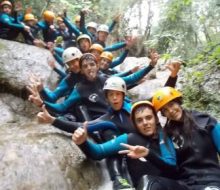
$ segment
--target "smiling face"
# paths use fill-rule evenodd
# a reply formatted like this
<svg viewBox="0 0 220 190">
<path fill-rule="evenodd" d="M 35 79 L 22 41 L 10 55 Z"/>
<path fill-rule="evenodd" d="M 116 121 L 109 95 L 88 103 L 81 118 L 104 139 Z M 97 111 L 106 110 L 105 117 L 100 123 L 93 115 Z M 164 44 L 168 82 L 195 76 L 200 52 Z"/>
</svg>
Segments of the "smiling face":
<svg viewBox="0 0 220 190">
<path fill-rule="evenodd" d="M 162 114 L 170 120 L 176 121 L 180 121 L 182 117 L 183 113 L 183 111 L 180 105 L 180 104 L 175 101 L 172 101 L 168 103 L 162 107 L 161 112 Z"/>
<path fill-rule="evenodd" d="M 105 70 L 108 69 L 111 62 L 106 58 L 102 57 L 100 60 L 100 68 L 101 70 Z"/>
<path fill-rule="evenodd" d="M 68 67 L 68 69 L 70 72 L 77 73 L 80 71 L 79 63 L 79 59 L 75 59 L 73 60 L 72 60 L 66 63 L 66 64 Z"/>
<path fill-rule="evenodd" d="M 93 81 L 96 79 L 98 70 L 98 66 L 96 62 L 94 60 L 90 59 L 84 59 L 81 64 L 81 71 L 83 75 L 88 79 L 86 80 Z"/>
<path fill-rule="evenodd" d="M 12 11 L 12 8 L 8 5 L 3 5 L 2 8 L 2 12 L 10 15 Z"/>
<path fill-rule="evenodd" d="M 98 34 L 98 40 L 102 42 L 105 42 L 108 36 L 108 33 L 103 31 L 99 31 Z"/>
<path fill-rule="evenodd" d="M 152 109 L 148 107 L 139 107 L 141 108 L 137 108 L 134 114 L 134 120 L 137 129 L 142 135 L 147 136 L 154 136 L 156 133 L 156 126 L 157 120 L 154 114 Z"/>
<path fill-rule="evenodd" d="M 121 109 L 123 105 L 124 95 L 124 93 L 119 91 L 113 90 L 107 90 L 106 95 L 108 101 L 113 110 L 117 111 Z"/>
<path fill-rule="evenodd" d="M 90 41 L 89 40 L 84 38 L 85 39 L 80 39 L 79 44 L 79 46 L 80 50 L 84 53 L 89 51 L 90 47 Z"/>
</svg>

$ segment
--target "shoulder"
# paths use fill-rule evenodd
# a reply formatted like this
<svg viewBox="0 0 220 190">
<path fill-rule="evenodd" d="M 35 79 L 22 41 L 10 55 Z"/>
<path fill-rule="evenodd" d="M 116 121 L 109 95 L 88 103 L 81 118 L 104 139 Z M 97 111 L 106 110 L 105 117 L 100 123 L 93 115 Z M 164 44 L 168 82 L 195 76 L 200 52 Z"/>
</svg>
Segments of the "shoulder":
<svg viewBox="0 0 220 190">
<path fill-rule="evenodd" d="M 206 113 L 195 111 L 194 110 L 190 111 L 190 112 L 195 122 L 199 128 L 204 129 L 211 129 L 217 124 L 217 120 L 208 114 Z"/>
<path fill-rule="evenodd" d="M 133 145 L 140 145 L 145 146 L 151 141 L 147 140 L 149 139 L 137 133 L 129 133 L 128 138 L 128 144 Z"/>
</svg>

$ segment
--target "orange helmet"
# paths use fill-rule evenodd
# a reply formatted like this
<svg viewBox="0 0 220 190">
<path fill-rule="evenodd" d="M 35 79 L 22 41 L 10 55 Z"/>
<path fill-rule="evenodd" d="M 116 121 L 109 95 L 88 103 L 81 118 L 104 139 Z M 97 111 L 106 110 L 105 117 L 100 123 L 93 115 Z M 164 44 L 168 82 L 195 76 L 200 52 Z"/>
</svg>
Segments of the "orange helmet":
<svg viewBox="0 0 220 190">
<path fill-rule="evenodd" d="M 51 11 L 47 10 L 45 11 L 44 11 L 43 15 L 43 19 L 48 22 L 53 22 L 55 18 L 55 14 Z"/>
<path fill-rule="evenodd" d="M 36 20 L 33 14 L 29 13 L 27 14 L 25 14 L 24 19 L 24 21 L 28 21 L 33 20 L 35 21 Z"/>
<path fill-rule="evenodd" d="M 182 97 L 182 93 L 177 90 L 171 87 L 164 87 L 160 89 L 155 92 L 153 96 L 152 102 L 154 107 L 156 111 L 158 111 L 165 105 L 171 101 L 177 98 Z"/>
<path fill-rule="evenodd" d="M 113 54 L 110 52 L 104 51 L 106 52 L 103 52 L 100 56 L 101 58 L 105 58 L 109 60 L 110 61 L 114 60 L 113 59 Z"/>
<path fill-rule="evenodd" d="M 137 108 L 141 107 L 139 106 L 144 106 L 144 105 L 149 107 L 152 108 L 153 111 L 156 117 L 156 113 L 152 103 L 150 101 L 144 100 L 143 101 L 139 101 L 133 104 L 131 110 L 131 119 L 135 127 L 135 121 L 134 114 Z"/>
<path fill-rule="evenodd" d="M 2 7 L 5 5 L 7 5 L 11 7 L 12 9 L 12 5 L 10 1 L 2 1 L 0 5 Z"/>
<path fill-rule="evenodd" d="M 92 44 L 91 48 L 90 46 L 90 51 L 93 50 L 98 50 L 101 54 L 103 51 L 104 50 L 102 45 L 98 44 Z"/>
<path fill-rule="evenodd" d="M 62 17 L 58 16 L 56 19 L 57 22 L 61 21 L 62 23 L 63 21 Z"/>
</svg>

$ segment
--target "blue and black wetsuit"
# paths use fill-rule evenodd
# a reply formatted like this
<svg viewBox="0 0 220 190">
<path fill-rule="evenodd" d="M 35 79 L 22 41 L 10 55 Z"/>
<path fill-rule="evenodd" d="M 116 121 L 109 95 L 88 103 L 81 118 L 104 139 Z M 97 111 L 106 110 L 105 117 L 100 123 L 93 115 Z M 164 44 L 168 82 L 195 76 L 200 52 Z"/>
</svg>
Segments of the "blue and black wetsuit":
<svg viewBox="0 0 220 190">
<path fill-rule="evenodd" d="M 33 40 L 29 34 L 24 29 L 24 25 L 18 22 L 17 19 L 16 19 L 9 15 L 5 13 L 0 13 L 0 38 L 10 40 L 15 40 L 19 33 L 22 33 L 24 36 L 24 34 L 29 37 Z"/>
<path fill-rule="evenodd" d="M 83 101 L 87 107 L 92 119 L 95 119 L 106 113 L 106 111 L 108 107 L 102 88 L 103 88 L 105 82 L 109 77 L 104 75 L 98 74 L 97 78 L 98 79 L 92 82 L 85 79 L 78 83 L 78 84 L 68 98 L 61 103 L 57 104 L 54 104 L 46 101 L 44 102 L 47 108 L 52 111 L 59 113 L 65 113 L 67 109 L 71 107 L 72 105 L 78 101 Z M 124 77 L 122 77 L 125 81 L 127 85 L 131 85 L 134 84 L 146 75 L 153 67 L 150 64 L 149 66 L 131 75 Z"/>
<path fill-rule="evenodd" d="M 191 136 L 187 135 L 185 131 L 187 126 L 182 122 L 178 122 L 170 121 L 168 125 L 165 128 L 170 136 L 173 140 L 176 151 L 177 157 L 177 163 L 179 168 L 179 172 L 178 179 L 182 182 L 187 183 L 188 187 L 197 190 L 203 189 L 208 186 L 216 186 L 220 189 L 220 167 L 218 158 L 217 153 L 220 154 L 220 124 L 213 118 L 207 114 L 202 113 L 194 111 L 190 111 L 184 110 L 184 115 L 190 115 L 195 123 L 197 127 L 191 128 Z M 187 124 L 189 125 L 193 125 L 192 122 Z M 188 131 L 190 129 L 188 125 Z"/>
<path fill-rule="evenodd" d="M 176 160 L 175 151 L 172 143 L 170 139 L 165 140 L 164 142 L 163 133 L 161 129 L 157 137 L 149 137 L 143 136 L 137 132 L 135 133 L 125 134 L 121 135 L 114 139 L 102 144 L 96 144 L 89 140 L 84 143 L 80 147 L 88 157 L 93 159 L 98 160 L 114 155 L 117 155 L 120 150 L 126 149 L 119 144 L 124 143 L 132 145 L 140 145 L 146 147 L 150 150 L 148 156 L 145 158 L 147 162 L 140 161 L 139 159 L 133 159 L 127 158 L 128 169 L 135 187 L 137 187 L 139 181 L 143 175 L 147 175 L 169 177 L 173 175 L 175 176 L 176 168 Z"/>
<path fill-rule="evenodd" d="M 50 26 L 46 21 L 42 20 L 43 21 L 39 21 L 37 24 L 38 27 L 42 30 L 43 38 L 45 42 L 54 42 L 55 38 L 56 40 L 57 34 L 57 33 L 55 29 L 53 31 L 50 27 Z"/>
</svg>

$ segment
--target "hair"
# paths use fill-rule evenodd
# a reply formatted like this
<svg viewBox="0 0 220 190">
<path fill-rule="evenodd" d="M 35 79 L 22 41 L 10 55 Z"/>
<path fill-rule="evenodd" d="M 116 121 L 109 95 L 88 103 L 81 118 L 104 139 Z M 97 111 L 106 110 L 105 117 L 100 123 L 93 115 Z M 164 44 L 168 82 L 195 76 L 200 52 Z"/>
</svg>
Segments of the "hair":
<svg viewBox="0 0 220 190">
<path fill-rule="evenodd" d="M 190 112 L 182 108 L 183 110 L 183 122 L 182 120 L 183 125 L 182 126 L 178 126 L 180 125 L 180 122 L 178 122 L 167 119 L 167 122 L 164 128 L 165 134 L 169 136 L 173 136 L 174 138 L 178 138 L 182 133 L 191 143 L 192 137 L 193 139 L 192 134 L 193 130 L 198 128 L 199 126 L 197 125 Z M 177 99 L 172 100 L 180 105 L 182 105 L 182 98 L 175 98 Z"/>
<path fill-rule="evenodd" d="M 152 106 L 145 104 L 143 104 L 137 107 L 133 110 L 132 109 L 131 118 L 132 122 L 135 127 L 136 127 L 135 118 L 135 113 L 140 112 L 147 108 L 151 109 L 155 117 L 157 122 L 157 127 L 159 123 L 159 120 L 157 114 L 155 110 Z"/>
<path fill-rule="evenodd" d="M 85 60 L 91 60 L 95 62 L 97 65 L 97 60 L 95 56 L 93 54 L 89 53 L 84 53 L 86 54 L 83 54 L 79 60 L 79 65 L 81 69 L 82 65 L 82 62 Z"/>
</svg>

